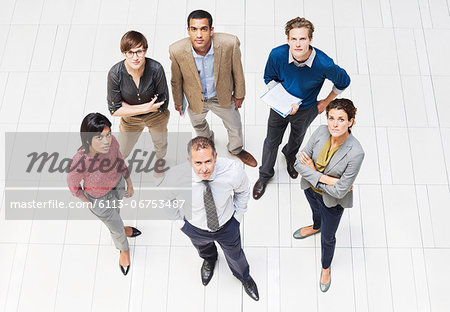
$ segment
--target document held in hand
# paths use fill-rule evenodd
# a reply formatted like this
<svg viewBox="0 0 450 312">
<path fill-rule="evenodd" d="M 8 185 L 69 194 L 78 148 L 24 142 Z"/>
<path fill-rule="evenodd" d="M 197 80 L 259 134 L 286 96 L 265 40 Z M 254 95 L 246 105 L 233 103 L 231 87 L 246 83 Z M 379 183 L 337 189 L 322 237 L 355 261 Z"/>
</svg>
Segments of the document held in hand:
<svg viewBox="0 0 450 312">
<path fill-rule="evenodd" d="M 269 105 L 272 109 L 283 117 L 285 117 L 291 113 L 292 109 L 291 104 L 296 104 L 301 105 L 302 99 L 294 96 L 287 92 L 281 83 L 277 83 L 277 84 L 260 97 L 262 101 Z"/>
</svg>

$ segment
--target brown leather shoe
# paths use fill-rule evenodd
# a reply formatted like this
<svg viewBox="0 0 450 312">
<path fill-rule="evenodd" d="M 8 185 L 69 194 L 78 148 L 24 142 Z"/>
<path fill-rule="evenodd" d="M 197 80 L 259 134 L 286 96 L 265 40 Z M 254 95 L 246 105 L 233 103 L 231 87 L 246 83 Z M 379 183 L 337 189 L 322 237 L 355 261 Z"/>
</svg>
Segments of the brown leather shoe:
<svg viewBox="0 0 450 312">
<path fill-rule="evenodd" d="M 236 156 L 245 164 L 252 167 L 256 167 L 257 166 L 257 162 L 255 158 L 249 153 L 243 149 L 240 153 L 234 155 Z"/>
<path fill-rule="evenodd" d="M 253 197 L 256 201 L 257 200 L 262 197 L 262 196 L 264 193 L 266 188 L 267 182 L 264 182 L 260 179 L 258 179 L 253 188 Z"/>
<path fill-rule="evenodd" d="M 287 169 L 288 173 L 292 179 L 296 179 L 298 177 L 298 173 L 295 169 L 294 167 L 295 161 L 295 159 L 292 161 L 285 160 L 287 161 Z"/>
</svg>

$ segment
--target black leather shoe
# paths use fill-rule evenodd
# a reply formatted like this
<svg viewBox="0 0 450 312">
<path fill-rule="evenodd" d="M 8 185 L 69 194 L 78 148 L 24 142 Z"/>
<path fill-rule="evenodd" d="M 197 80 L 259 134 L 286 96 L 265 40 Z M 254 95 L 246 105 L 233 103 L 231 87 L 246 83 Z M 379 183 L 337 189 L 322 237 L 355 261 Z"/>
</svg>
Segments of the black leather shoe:
<svg viewBox="0 0 450 312">
<path fill-rule="evenodd" d="M 142 234 L 141 231 L 134 227 L 131 227 L 132 231 L 132 233 L 130 237 L 136 237 Z"/>
<path fill-rule="evenodd" d="M 243 286 L 245 291 L 253 300 L 258 301 L 259 299 L 259 295 L 258 291 L 257 286 L 253 279 L 250 276 L 250 280 L 245 283 L 243 283 Z"/>
<path fill-rule="evenodd" d="M 119 264 L 121 271 L 124 275 L 127 275 L 128 271 L 129 273 L 130 265 L 126 266 L 122 266 Z"/>
<path fill-rule="evenodd" d="M 215 264 L 217 262 L 209 263 L 208 261 L 204 260 L 204 261 L 201 268 L 201 277 L 203 285 L 205 286 L 209 283 L 212 278 L 214 272 Z"/>
<path fill-rule="evenodd" d="M 298 172 L 294 169 L 295 159 L 290 161 L 286 159 L 287 163 L 287 170 L 289 175 L 292 179 L 296 179 L 298 176 Z"/>
<path fill-rule="evenodd" d="M 262 196 L 264 193 L 266 188 L 267 182 L 264 182 L 260 179 L 258 179 L 253 188 L 253 197 L 256 201 L 257 200 L 262 197 Z"/>
</svg>

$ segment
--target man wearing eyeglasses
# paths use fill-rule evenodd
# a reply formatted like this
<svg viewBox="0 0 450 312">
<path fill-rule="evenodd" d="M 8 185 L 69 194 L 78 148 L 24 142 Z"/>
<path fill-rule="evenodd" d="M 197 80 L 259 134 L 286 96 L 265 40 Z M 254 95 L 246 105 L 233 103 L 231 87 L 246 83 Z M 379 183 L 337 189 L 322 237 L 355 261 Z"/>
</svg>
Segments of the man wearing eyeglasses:
<svg viewBox="0 0 450 312">
<path fill-rule="evenodd" d="M 187 110 L 192 124 L 198 136 L 207 137 L 214 141 L 214 134 L 205 118 L 209 110 L 220 117 L 228 133 L 228 143 L 227 148 L 230 153 L 236 156 L 245 164 L 254 167 L 258 166 L 255 158 L 249 153 L 243 149 L 243 138 L 241 117 L 238 110 L 243 104 L 245 93 L 245 82 L 241 60 L 240 43 L 236 36 L 223 33 L 214 33 L 214 27 L 212 27 L 212 17 L 208 12 L 201 10 L 195 10 L 189 14 L 187 21 L 189 38 L 185 38 L 172 44 L 169 49 L 171 63 L 171 82 L 175 108 L 182 116 L 184 112 L 183 104 L 185 96 L 188 104 Z"/>
<path fill-rule="evenodd" d="M 128 31 L 121 39 L 120 47 L 125 59 L 114 65 L 109 72 L 108 76 L 107 95 L 108 107 L 112 115 L 121 117 L 119 141 L 122 155 L 124 159 L 129 155 L 144 128 L 148 127 L 154 146 L 157 162 L 165 156 L 167 148 L 167 126 L 170 114 L 168 108 L 168 87 L 163 67 L 160 63 L 150 58 L 145 57 L 148 47 L 148 43 L 144 35 L 135 31 Z M 156 178 L 163 174 L 156 170 L 154 174 Z"/>
</svg>

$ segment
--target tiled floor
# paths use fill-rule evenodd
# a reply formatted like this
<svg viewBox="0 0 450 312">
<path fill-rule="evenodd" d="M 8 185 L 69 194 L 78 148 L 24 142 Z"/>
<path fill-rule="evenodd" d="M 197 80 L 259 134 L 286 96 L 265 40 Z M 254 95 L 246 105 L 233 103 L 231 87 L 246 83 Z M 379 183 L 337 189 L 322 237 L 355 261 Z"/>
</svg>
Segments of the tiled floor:
<svg viewBox="0 0 450 312">
<path fill-rule="evenodd" d="M 351 75 L 352 83 L 342 96 L 352 98 L 358 107 L 357 122 L 354 132 L 365 148 L 366 157 L 355 187 L 355 207 L 345 211 L 337 236 L 337 247 L 333 267 L 333 282 L 329 292 L 322 294 L 318 287 L 320 268 L 320 237 L 297 241 L 292 240 L 292 231 L 310 222 L 310 212 L 297 180 L 290 180 L 285 170 L 285 160 L 280 155 L 275 177 L 260 201 L 251 200 L 242 228 L 245 250 L 261 295 L 259 303 L 251 301 L 230 273 L 221 253 L 214 279 L 206 289 L 200 282 L 200 259 L 186 237 L 168 221 L 129 221 L 145 233 L 132 242 L 132 270 L 125 278 L 117 267 L 118 254 L 111 242 L 106 228 L 98 221 L 5 221 L 2 203 L 0 223 L 0 311 L 195 311 L 384 311 L 449 311 L 450 208 L 450 111 L 447 94 L 450 83 L 450 1 L 442 0 L 66 0 L 2 0 L 0 14 L 0 124 L 2 134 L 7 131 L 77 131 L 82 117 L 89 112 L 97 111 L 109 116 L 105 99 L 107 70 L 120 59 L 119 39 L 127 29 L 143 31 L 150 43 L 149 55 L 162 63 L 170 80 L 169 44 L 185 36 L 185 18 L 191 10 L 203 7 L 214 15 L 216 30 L 237 34 L 241 40 L 247 87 L 246 99 L 241 113 L 244 121 L 246 148 L 260 160 L 269 109 L 258 98 L 266 90 L 261 75 L 270 49 L 285 42 L 283 23 L 297 15 L 309 18 L 316 26 L 314 45 L 325 51 Z M 226 134 L 218 118 L 211 117 L 221 154 L 226 157 Z M 190 131 L 189 121 L 178 117 L 173 110 L 169 125 L 172 131 Z M 257 179 L 257 169 L 246 167 L 252 183 Z M 314 121 L 310 130 L 325 122 L 322 116 Z M 1 173 L 0 196 L 4 197 L 4 177 Z M 331 84 L 326 83 L 321 96 L 329 92 Z M 113 118 L 114 130 L 118 130 L 118 118 Z M 0 158 L 3 169 L 5 156 L 2 152 Z M 0 142 L 4 151 L 4 135 Z"/>
</svg>

